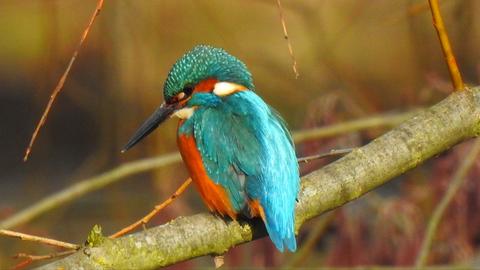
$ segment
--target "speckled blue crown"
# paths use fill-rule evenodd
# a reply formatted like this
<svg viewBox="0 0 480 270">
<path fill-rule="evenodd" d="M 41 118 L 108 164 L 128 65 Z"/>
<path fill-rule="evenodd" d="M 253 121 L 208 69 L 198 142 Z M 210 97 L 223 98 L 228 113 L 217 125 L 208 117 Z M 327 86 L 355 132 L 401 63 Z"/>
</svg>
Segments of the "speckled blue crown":
<svg viewBox="0 0 480 270">
<path fill-rule="evenodd" d="M 204 45 L 198 45 L 181 57 L 173 66 L 169 73 L 164 85 L 164 97 L 166 101 L 182 91 L 185 86 L 193 86 L 205 79 L 214 78 L 220 81 L 224 81 L 236 83 L 244 86 L 251 90 L 254 90 L 252 77 L 245 64 L 222 49 Z"/>
</svg>

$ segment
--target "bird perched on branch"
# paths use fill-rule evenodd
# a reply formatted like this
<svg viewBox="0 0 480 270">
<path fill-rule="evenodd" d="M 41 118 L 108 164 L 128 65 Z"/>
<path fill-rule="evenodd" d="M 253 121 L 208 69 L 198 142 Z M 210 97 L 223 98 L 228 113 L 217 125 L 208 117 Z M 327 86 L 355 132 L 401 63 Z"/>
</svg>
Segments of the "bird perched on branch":
<svg viewBox="0 0 480 270">
<path fill-rule="evenodd" d="M 200 44 L 188 52 L 175 63 L 169 73 L 164 85 L 164 102 L 145 122 L 133 136 L 123 149 L 125 151 L 132 147 L 151 132 L 170 116 L 175 116 L 179 118 L 177 142 L 183 160 L 204 202 L 210 210 L 234 219 L 239 215 L 250 217 L 261 217 L 265 224 L 269 235 L 276 247 L 281 251 L 287 248 L 291 251 L 296 251 L 296 243 L 294 231 L 294 210 L 299 187 L 299 172 L 293 143 L 285 123 L 276 111 L 264 102 L 255 92 L 252 77 L 245 64 L 222 49 Z"/>
</svg>

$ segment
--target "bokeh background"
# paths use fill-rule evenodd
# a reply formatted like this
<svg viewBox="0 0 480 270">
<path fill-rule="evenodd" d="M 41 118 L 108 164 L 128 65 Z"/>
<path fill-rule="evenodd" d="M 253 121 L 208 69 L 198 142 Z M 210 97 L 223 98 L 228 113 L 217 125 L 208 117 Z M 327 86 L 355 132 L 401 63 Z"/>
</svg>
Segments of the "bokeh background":
<svg viewBox="0 0 480 270">
<path fill-rule="evenodd" d="M 127 162 L 177 151 L 175 140 L 176 122 L 170 121 L 125 155 L 118 151 L 143 121 L 162 101 L 163 80 L 174 61 L 197 43 L 222 47 L 244 61 L 253 73 L 258 93 L 284 116 L 293 131 L 333 124 L 386 112 L 401 112 L 431 105 L 445 97 L 452 89 L 426 0 L 370 1 L 340 0 L 283 0 L 284 12 L 300 75 L 297 80 L 292 70 L 292 63 L 283 34 L 276 0 L 183 0 L 107 1 L 91 32 L 39 137 L 28 162 L 21 161 L 25 147 L 50 95 L 72 54 L 96 4 L 96 0 L 28 0 L 18 1 L 0 0 L 0 220 L 4 220 L 41 199 L 81 180 L 104 172 Z M 465 142 L 384 186 L 345 206 L 304 225 L 298 237 L 299 246 L 309 243 L 299 254 L 278 253 L 267 238 L 236 247 L 227 254 L 224 269 L 250 267 L 322 267 L 371 265 L 406 266 L 414 262 L 427 223 L 434 208 L 443 195 L 454 172 L 461 162 L 470 142 Z M 94 224 L 100 224 L 106 234 L 112 233 L 137 219 L 171 194 L 188 175 L 182 163 L 172 165 L 133 176 L 60 207 L 12 229 L 81 244 Z M 441 265 L 471 265 L 479 262 L 480 228 L 480 161 L 473 166 L 468 179 L 448 210 L 435 237 L 429 263 Z M 480 9 L 480 0 L 441 0 L 441 8 L 465 82 L 476 86 L 480 79 L 480 19 L 475 13 Z M 308 141 L 296 146 L 299 157 L 339 148 L 363 145 L 385 132 L 386 128 L 375 129 Z M 207 211 L 192 187 L 151 222 L 150 226 L 158 225 L 178 216 Z M 1 237 L 0 242 L 0 269 L 6 268 L 18 263 L 11 256 L 20 252 L 43 254 L 54 252 L 53 248 Z M 169 269 L 194 269 L 214 265 L 209 256 L 178 264 Z M 322 160 L 302 165 L 302 173 L 308 173 L 332 160 Z"/>
</svg>

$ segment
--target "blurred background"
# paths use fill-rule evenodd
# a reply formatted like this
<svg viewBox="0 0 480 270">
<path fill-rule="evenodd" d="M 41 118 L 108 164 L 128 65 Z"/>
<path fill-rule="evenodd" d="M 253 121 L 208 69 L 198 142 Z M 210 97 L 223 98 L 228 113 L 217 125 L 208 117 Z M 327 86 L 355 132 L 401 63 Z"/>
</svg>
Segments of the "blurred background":
<svg viewBox="0 0 480 270">
<path fill-rule="evenodd" d="M 28 163 L 21 162 L 27 143 L 52 91 L 64 70 L 96 5 L 97 0 L 28 0 L 18 1 L 0 0 L 0 222 L 47 196 L 82 180 L 138 159 L 157 156 L 177 151 L 175 140 L 176 121 L 170 121 L 125 155 L 119 151 L 140 124 L 163 101 L 162 88 L 167 72 L 178 57 L 198 43 L 222 47 L 245 62 L 253 74 L 258 93 L 282 114 L 293 131 L 339 123 L 382 113 L 404 112 L 434 104 L 449 94 L 452 88 L 426 0 L 360 1 L 282 0 L 284 12 L 300 75 L 295 79 L 275 0 L 192 0 L 106 1 L 34 147 Z M 251 267 L 349 267 L 367 265 L 408 266 L 414 262 L 429 218 L 470 145 L 465 142 L 355 201 L 305 224 L 298 237 L 300 252 L 293 254 L 279 254 L 267 238 L 233 248 L 226 256 L 224 269 Z M 27 223 L 17 225 L 10 229 L 81 244 L 94 224 L 100 224 L 106 234 L 110 234 L 140 218 L 156 204 L 166 199 L 188 176 L 182 163 L 177 163 L 135 175 L 48 212 Z M 439 265 L 470 265 L 480 262 L 480 160 L 472 168 L 466 182 L 448 209 L 435 238 L 428 263 Z M 473 12 L 480 9 L 480 0 L 441 0 L 441 9 L 465 81 L 473 86 L 480 83 L 480 18 Z M 341 148 L 363 145 L 386 131 L 386 126 L 359 132 L 306 141 L 296 146 L 299 157 Z M 148 225 L 153 226 L 164 223 L 176 217 L 206 211 L 193 186 Z M 11 258 L 15 253 L 46 254 L 56 251 L 50 247 L 0 237 L 0 268 L 4 269 L 20 262 Z M 172 266 L 168 269 L 192 269 L 214 266 L 211 257 L 203 257 Z M 301 166 L 303 174 L 321 167 L 332 159 L 312 162 Z"/>
</svg>

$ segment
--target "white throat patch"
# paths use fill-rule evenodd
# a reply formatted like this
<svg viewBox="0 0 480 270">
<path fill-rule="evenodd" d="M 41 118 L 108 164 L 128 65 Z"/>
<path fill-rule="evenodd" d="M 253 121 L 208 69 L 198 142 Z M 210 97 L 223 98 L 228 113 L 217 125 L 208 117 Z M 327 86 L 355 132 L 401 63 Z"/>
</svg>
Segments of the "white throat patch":
<svg viewBox="0 0 480 270">
<path fill-rule="evenodd" d="M 189 119 L 193 114 L 195 110 L 195 108 L 193 107 L 186 107 L 188 108 L 183 108 L 179 110 L 175 111 L 173 115 L 181 119 Z"/>
<path fill-rule="evenodd" d="M 214 87 L 213 93 L 218 96 L 226 96 L 232 94 L 236 92 L 241 91 L 246 89 L 244 86 L 237 84 L 229 82 L 217 82 Z"/>
</svg>

